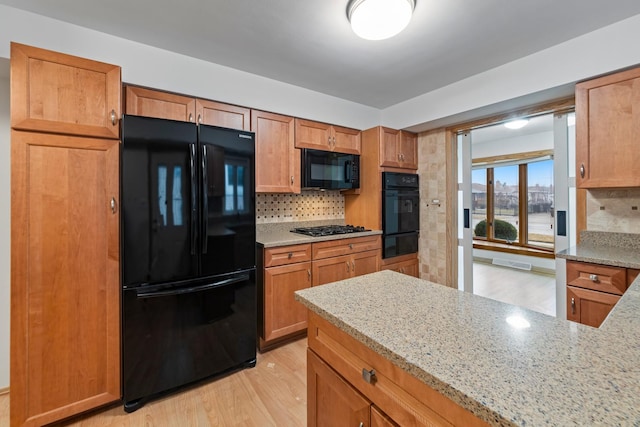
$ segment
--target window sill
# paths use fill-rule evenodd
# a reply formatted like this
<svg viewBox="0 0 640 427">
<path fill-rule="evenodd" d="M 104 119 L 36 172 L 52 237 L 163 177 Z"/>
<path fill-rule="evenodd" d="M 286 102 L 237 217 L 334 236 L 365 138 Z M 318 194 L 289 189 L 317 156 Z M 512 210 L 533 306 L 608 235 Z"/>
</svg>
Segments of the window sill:
<svg viewBox="0 0 640 427">
<path fill-rule="evenodd" d="M 542 258 L 554 259 L 555 257 L 553 250 L 544 250 L 512 245 L 503 243 L 479 241 L 473 240 L 473 249 L 481 249 L 507 253 L 531 256 Z"/>
</svg>

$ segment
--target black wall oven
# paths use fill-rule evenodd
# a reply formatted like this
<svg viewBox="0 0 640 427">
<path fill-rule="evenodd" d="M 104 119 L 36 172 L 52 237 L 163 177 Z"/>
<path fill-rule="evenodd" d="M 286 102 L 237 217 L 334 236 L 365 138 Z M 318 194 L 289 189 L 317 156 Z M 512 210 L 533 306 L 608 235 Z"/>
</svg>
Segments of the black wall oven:
<svg viewBox="0 0 640 427">
<path fill-rule="evenodd" d="M 383 172 L 382 218 L 383 232 L 383 258 L 389 258 L 401 255 L 418 252 L 419 222 L 419 182 L 417 174 L 413 174 L 389 172 Z"/>
</svg>

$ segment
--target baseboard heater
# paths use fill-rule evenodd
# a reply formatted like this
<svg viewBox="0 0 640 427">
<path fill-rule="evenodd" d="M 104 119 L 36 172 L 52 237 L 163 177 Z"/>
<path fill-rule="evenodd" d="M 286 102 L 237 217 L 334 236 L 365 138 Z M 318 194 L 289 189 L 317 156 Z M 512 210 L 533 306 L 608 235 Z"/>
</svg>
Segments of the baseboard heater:
<svg viewBox="0 0 640 427">
<path fill-rule="evenodd" d="M 518 269 L 530 271 L 532 267 L 531 263 L 515 261 L 497 258 L 492 258 L 492 264 L 495 265 L 503 266 Z"/>
</svg>

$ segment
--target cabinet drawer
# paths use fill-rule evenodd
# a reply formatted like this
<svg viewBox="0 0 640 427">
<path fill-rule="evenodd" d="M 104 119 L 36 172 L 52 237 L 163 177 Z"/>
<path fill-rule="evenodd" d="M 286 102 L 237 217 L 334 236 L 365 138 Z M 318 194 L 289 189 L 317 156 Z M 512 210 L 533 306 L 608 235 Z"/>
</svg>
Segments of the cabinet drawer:
<svg viewBox="0 0 640 427">
<path fill-rule="evenodd" d="M 296 245 L 268 248 L 264 250 L 264 267 L 271 267 L 295 263 L 309 261 L 311 260 L 311 244 L 303 244 L 299 245 Z"/>
<path fill-rule="evenodd" d="M 312 244 L 312 256 L 314 260 L 350 254 L 370 250 L 379 249 L 381 244 L 379 235 L 372 235 L 374 236 L 369 236 L 354 238 L 341 239 L 321 242 Z"/>
<path fill-rule="evenodd" d="M 619 267 L 614 267 L 571 261 L 567 261 L 566 265 L 567 279 L 567 285 L 620 295 L 622 295 L 627 288 L 626 269 Z"/>
<path fill-rule="evenodd" d="M 359 392 L 399 425 L 424 426 L 485 426 L 488 425 L 469 412 L 424 383 L 402 370 L 386 359 L 314 313 L 309 311 L 308 346 L 316 354 Z M 364 374 L 373 371 L 372 380 L 367 381 Z"/>
</svg>

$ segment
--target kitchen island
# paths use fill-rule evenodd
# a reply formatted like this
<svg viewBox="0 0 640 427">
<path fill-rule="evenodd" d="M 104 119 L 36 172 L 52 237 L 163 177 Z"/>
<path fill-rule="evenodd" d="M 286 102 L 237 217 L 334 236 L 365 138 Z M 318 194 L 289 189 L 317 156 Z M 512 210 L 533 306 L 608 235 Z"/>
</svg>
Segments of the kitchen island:
<svg viewBox="0 0 640 427">
<path fill-rule="evenodd" d="M 357 364 L 366 352 L 376 355 L 375 363 L 391 365 L 401 373 L 393 373 L 390 387 L 386 376 L 366 384 L 354 375 L 345 379 L 383 412 L 393 412 L 395 407 L 377 396 L 377 387 L 396 390 L 398 396 L 409 396 L 400 403 L 406 407 L 412 390 L 418 390 L 412 380 L 435 392 L 413 397 L 441 417 L 442 425 L 464 425 L 449 414 L 462 411 L 464 419 L 499 426 L 578 425 L 640 425 L 640 406 L 637 401 L 640 390 L 640 335 L 636 318 L 640 307 L 640 278 L 633 283 L 600 329 L 556 318 L 389 271 L 375 273 L 296 292 L 296 298 L 310 310 L 309 359 L 318 357 L 312 346 L 316 334 L 320 339 L 318 324 L 332 328 L 353 342 L 355 355 L 323 360 L 345 378 L 349 363 Z M 342 351 L 337 343 L 341 339 L 323 338 L 328 351 L 320 355 Z M 367 375 L 385 367 L 363 366 L 362 378 L 367 379 Z M 405 384 L 410 393 L 401 394 Z M 333 360 L 341 366 L 331 366 Z"/>
</svg>

